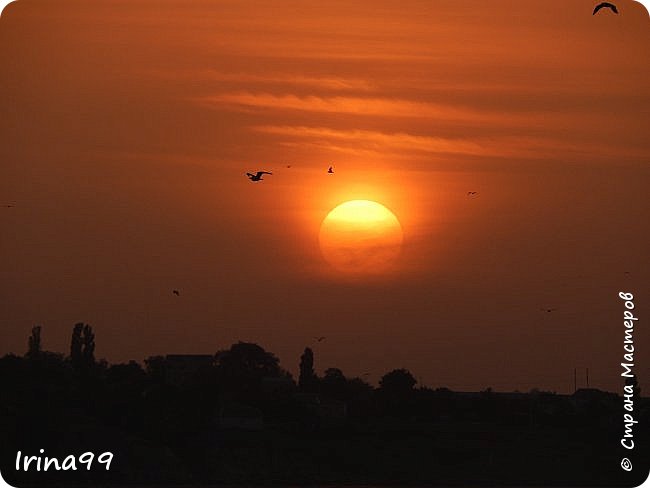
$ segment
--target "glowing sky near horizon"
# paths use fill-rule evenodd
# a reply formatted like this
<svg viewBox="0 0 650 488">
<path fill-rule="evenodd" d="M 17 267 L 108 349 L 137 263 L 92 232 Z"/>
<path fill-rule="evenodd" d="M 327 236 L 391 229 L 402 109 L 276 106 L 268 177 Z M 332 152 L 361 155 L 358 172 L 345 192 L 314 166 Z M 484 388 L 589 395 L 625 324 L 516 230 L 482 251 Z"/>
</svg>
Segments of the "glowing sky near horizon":
<svg viewBox="0 0 650 488">
<path fill-rule="evenodd" d="M 646 11 L 633 1 L 620 1 L 618 17 L 607 11 L 592 17 L 592 1 L 550 2 L 443 0 L 435 1 L 312 2 L 108 0 L 104 2 L 14 2 L 0 18 L 0 202 L 15 206 L 1 209 L 0 353 L 23 353 L 31 326 L 42 323 L 45 347 L 65 353 L 74 322 L 90 322 L 97 334 L 97 355 L 115 362 L 157 354 L 214 352 L 238 340 L 251 340 L 278 354 L 284 366 L 295 372 L 302 349 L 317 335 L 329 338 L 315 347 L 317 370 L 335 365 L 351 376 L 371 371 L 375 380 L 388 369 L 406 367 L 426 384 L 461 389 L 573 389 L 573 367 L 589 367 L 591 384 L 618 392 L 623 331 L 618 291 L 648 296 L 649 203 L 650 34 Z M 343 283 L 329 271 L 319 248 L 320 223 L 336 205 L 349 200 L 376 200 L 398 216 L 404 235 L 397 270 L 383 277 Z M 258 184 L 246 180 L 245 171 L 273 171 Z M 650 342 L 650 331 L 640 326 L 637 341 Z M 639 300 L 638 315 L 649 316 L 647 305 Z M 640 374 L 642 390 L 650 388 L 647 375 Z"/>
</svg>

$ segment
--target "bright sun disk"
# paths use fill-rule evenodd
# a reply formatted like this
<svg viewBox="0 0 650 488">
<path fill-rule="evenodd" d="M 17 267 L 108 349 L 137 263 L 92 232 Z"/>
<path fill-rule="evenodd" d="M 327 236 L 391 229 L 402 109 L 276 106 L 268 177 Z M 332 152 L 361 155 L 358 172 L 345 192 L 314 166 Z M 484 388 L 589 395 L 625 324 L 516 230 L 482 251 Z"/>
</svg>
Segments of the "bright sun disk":
<svg viewBox="0 0 650 488">
<path fill-rule="evenodd" d="M 377 274 L 387 271 L 391 266 L 400 252 L 403 239 L 402 228 L 396 216 L 386 207 L 376 202 L 368 200 L 352 200 L 341 204 L 328 213 L 321 225 L 319 237 L 321 251 L 326 261 L 338 271 L 350 274 Z"/>
</svg>

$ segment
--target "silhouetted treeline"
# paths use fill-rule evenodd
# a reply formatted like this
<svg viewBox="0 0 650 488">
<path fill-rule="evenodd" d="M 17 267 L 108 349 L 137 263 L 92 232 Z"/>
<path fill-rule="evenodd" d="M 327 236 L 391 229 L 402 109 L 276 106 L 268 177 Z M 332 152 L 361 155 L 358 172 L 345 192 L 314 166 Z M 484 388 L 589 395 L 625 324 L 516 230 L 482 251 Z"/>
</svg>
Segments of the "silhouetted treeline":
<svg viewBox="0 0 650 488">
<path fill-rule="evenodd" d="M 33 328 L 25 356 L 7 355 L 0 359 L 1 401 L 0 405 L 1 465 L 3 476 L 15 485 L 35 484 L 68 486 L 75 483 L 297 483 L 466 484 L 611 485 L 629 486 L 640 483 L 647 472 L 649 406 L 634 381 L 634 416 L 641 426 L 635 430 L 637 473 L 622 472 L 619 458 L 631 454 L 620 447 L 624 412 L 620 395 L 586 388 L 570 395 L 534 391 L 527 393 L 465 392 L 419 387 L 412 373 L 402 368 L 385 373 L 376 388 L 359 378 L 349 378 L 338 368 L 328 368 L 320 377 L 316 372 L 317 359 L 310 347 L 296 360 L 300 371 L 298 382 L 280 366 L 279 358 L 256 344 L 240 342 L 214 354 L 154 356 L 143 361 L 112 365 L 95 359 L 95 336 L 91 326 L 80 323 L 73 327 L 69 357 L 43 350 L 40 327 Z M 16 451 L 36 456 L 41 448 L 47 456 L 63 458 L 70 454 L 111 451 L 116 455 L 110 470 L 15 473 Z"/>
</svg>

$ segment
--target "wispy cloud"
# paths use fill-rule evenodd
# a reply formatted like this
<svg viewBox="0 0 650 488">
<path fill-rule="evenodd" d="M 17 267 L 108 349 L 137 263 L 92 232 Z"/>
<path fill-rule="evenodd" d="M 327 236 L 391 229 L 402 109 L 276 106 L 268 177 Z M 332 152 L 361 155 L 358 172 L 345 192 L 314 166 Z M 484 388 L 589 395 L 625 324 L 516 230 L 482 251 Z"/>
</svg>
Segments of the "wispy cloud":
<svg viewBox="0 0 650 488">
<path fill-rule="evenodd" d="M 335 147 L 359 150 L 384 152 L 389 151 L 399 152 L 403 151 L 435 153 L 457 153 L 477 155 L 486 153 L 487 147 L 476 142 L 467 140 L 415 135 L 404 133 L 385 133 L 377 131 L 359 130 L 339 130 L 321 127 L 291 126 L 255 126 L 254 130 L 271 134 L 285 136 L 292 139 L 302 139 L 305 144 L 329 144 Z"/>
<path fill-rule="evenodd" d="M 226 72 L 214 70 L 198 70 L 185 72 L 151 72 L 154 74 L 163 77 L 178 79 L 199 80 L 232 83 L 239 85 L 268 85 L 301 86 L 318 89 L 337 91 L 355 91 L 366 92 L 376 89 L 375 84 L 362 78 L 351 78 L 332 76 L 310 76 L 288 73 L 272 73 Z"/>
<path fill-rule="evenodd" d="M 432 118 L 448 121 L 462 121 L 472 124 L 508 120 L 512 123 L 531 119 L 530 117 L 515 114 L 507 115 L 502 113 L 477 110 L 470 108 L 397 98 L 378 97 L 336 96 L 320 96 L 314 95 L 300 96 L 293 94 L 282 94 L 239 92 L 237 93 L 224 93 L 198 98 L 198 102 L 207 106 L 215 108 L 226 106 L 235 107 L 264 108 L 301 111 L 358 115 L 410 118 Z"/>
<path fill-rule="evenodd" d="M 533 137 L 505 135 L 489 137 L 441 137 L 400 132 L 389 133 L 378 131 L 350 129 L 344 130 L 322 127 L 265 125 L 252 127 L 254 131 L 280 136 L 278 144 L 291 147 L 314 148 L 360 156 L 374 156 L 378 155 L 402 158 L 415 158 L 419 156 L 454 154 L 472 156 L 495 157 L 529 159 L 566 157 L 585 152 L 585 146 L 574 142 L 564 141 L 549 137 Z M 613 152 L 610 144 L 596 144 L 590 147 L 594 155 L 608 156 Z M 639 157 L 639 149 L 629 148 L 624 153 L 626 157 Z"/>
</svg>

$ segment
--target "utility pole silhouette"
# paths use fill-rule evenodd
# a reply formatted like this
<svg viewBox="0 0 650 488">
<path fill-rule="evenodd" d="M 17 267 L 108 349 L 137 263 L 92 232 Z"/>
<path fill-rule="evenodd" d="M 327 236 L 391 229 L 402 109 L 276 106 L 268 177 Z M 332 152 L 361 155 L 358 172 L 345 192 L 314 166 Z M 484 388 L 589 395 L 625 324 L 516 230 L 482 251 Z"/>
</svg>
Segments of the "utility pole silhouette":
<svg viewBox="0 0 650 488">
<path fill-rule="evenodd" d="M 574 394 L 577 390 L 577 367 L 574 367 Z M 586 380 L 586 388 L 589 388 L 589 368 L 585 368 Z"/>
</svg>

